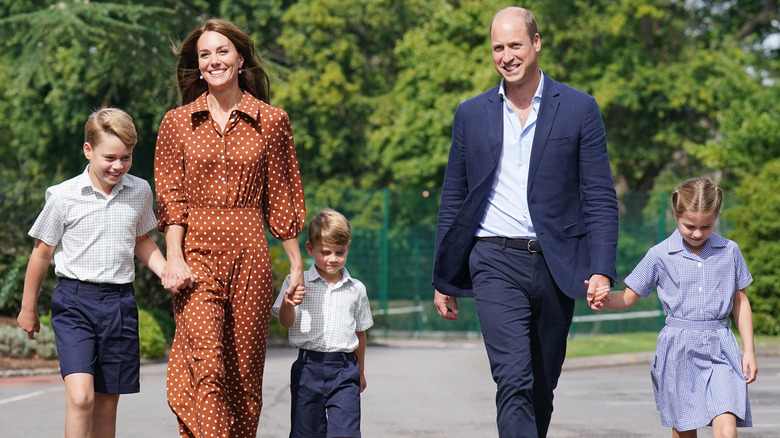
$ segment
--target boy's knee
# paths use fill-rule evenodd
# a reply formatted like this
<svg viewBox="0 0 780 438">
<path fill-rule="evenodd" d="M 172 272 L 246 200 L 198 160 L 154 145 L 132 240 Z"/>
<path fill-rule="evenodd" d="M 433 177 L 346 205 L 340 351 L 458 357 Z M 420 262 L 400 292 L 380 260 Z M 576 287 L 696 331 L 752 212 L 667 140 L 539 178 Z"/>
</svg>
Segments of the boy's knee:
<svg viewBox="0 0 780 438">
<path fill-rule="evenodd" d="M 81 411 L 92 411 L 94 407 L 94 392 L 81 388 L 68 388 L 67 393 L 67 404 L 69 408 Z"/>
<path fill-rule="evenodd" d="M 64 376 L 66 391 L 67 406 L 71 409 L 75 409 L 83 411 L 92 411 L 94 406 L 95 396 L 93 379 L 92 375 L 84 373 L 74 373 Z"/>
</svg>

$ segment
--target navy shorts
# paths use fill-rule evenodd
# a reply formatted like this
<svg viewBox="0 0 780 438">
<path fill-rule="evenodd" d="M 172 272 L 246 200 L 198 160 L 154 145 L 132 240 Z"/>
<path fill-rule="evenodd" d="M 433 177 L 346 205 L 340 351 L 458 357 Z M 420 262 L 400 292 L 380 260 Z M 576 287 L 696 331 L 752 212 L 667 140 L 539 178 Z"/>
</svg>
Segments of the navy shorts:
<svg viewBox="0 0 780 438">
<path fill-rule="evenodd" d="M 324 353 L 300 349 L 298 358 L 293 364 L 291 372 L 291 438 L 304 437 L 360 437 L 360 371 L 354 353 Z"/>
<path fill-rule="evenodd" d="M 73 373 L 86 373 L 94 375 L 94 392 L 114 394 L 139 393 L 140 357 L 138 323 L 138 313 L 132 284 L 99 284 L 61 278 L 53 293 L 51 306 L 52 314 L 51 320 L 54 331 L 62 378 Z"/>
</svg>

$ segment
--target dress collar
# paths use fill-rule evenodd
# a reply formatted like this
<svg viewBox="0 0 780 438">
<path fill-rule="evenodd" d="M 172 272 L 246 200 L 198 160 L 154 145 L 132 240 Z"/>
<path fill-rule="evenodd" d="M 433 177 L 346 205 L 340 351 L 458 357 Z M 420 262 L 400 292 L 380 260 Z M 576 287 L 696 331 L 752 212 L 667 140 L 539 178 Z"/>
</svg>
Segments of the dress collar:
<svg viewBox="0 0 780 438">
<path fill-rule="evenodd" d="M 260 115 L 261 107 L 266 104 L 253 96 L 251 94 L 244 91 L 242 94 L 242 98 L 236 108 L 236 110 L 246 115 L 256 121 L 260 120 Z M 188 109 L 186 110 L 193 115 L 203 112 L 209 112 L 207 101 L 208 91 L 206 91 L 195 100 L 187 105 Z"/>
</svg>

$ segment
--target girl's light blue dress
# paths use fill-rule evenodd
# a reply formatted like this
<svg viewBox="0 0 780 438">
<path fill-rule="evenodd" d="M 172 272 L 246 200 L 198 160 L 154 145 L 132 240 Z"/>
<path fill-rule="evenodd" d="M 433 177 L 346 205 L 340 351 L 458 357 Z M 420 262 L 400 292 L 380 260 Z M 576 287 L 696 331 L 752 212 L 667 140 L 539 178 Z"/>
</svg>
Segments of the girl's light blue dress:
<svg viewBox="0 0 780 438">
<path fill-rule="evenodd" d="M 671 236 L 649 250 L 645 257 L 625 280 L 626 285 L 643 297 L 647 297 L 655 285 L 666 316 L 666 325 L 659 335 L 651 372 L 656 404 L 664 426 L 673 427 L 679 431 L 691 430 L 711 424 L 714 416 L 731 411 L 737 418 L 737 427 L 753 426 L 746 381 L 742 373 L 741 355 L 735 338 L 729 327 L 729 315 L 732 311 L 734 292 L 745 288 L 753 281 L 737 244 L 714 233 L 704 244 L 698 257 L 685 245 L 678 229 Z"/>
</svg>

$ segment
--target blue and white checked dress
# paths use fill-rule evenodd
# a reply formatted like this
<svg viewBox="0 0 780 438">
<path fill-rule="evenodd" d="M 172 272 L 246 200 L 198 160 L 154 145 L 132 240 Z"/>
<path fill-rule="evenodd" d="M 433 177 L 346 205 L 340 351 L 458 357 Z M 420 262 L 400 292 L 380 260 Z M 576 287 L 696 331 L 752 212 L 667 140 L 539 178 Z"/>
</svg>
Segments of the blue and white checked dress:
<svg viewBox="0 0 780 438">
<path fill-rule="evenodd" d="M 714 233 L 705 243 L 699 256 L 686 247 L 677 229 L 671 236 L 649 250 L 645 257 L 625 280 L 626 285 L 643 297 L 647 297 L 655 285 L 664 310 L 667 315 L 666 324 L 659 335 L 651 372 L 657 409 L 660 413 L 663 425 L 682 431 L 691 430 L 711 424 L 713 418 L 722 413 L 730 412 L 736 415 L 738 427 L 753 426 L 746 381 L 742 373 L 741 355 L 735 338 L 729 327 L 728 317 L 732 310 L 734 292 L 745 288 L 753 281 L 737 244 Z"/>
</svg>

